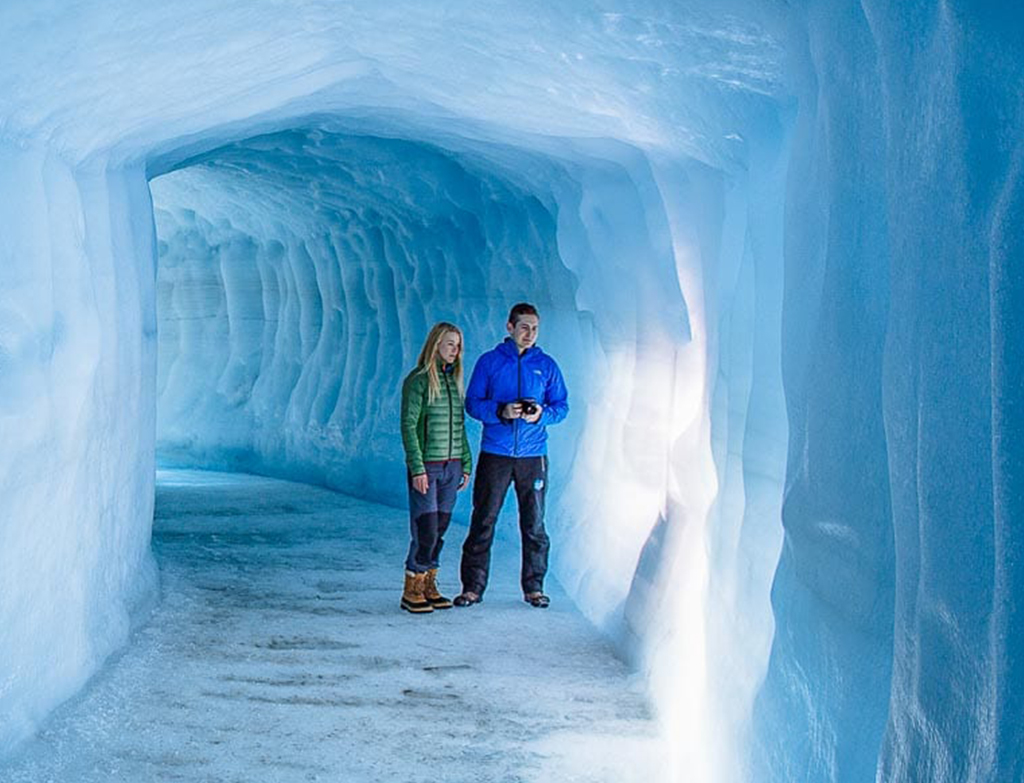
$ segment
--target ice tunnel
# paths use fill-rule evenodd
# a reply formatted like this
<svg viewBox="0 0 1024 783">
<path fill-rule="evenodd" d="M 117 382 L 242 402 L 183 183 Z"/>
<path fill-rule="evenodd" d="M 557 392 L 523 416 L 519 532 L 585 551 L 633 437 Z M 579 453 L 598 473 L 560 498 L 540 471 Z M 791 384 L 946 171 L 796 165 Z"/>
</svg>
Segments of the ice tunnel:
<svg viewBox="0 0 1024 783">
<path fill-rule="evenodd" d="M 74 4 L 6 2 L 0 12 L 0 760 L 11 753 L 124 646 L 139 610 L 154 598 L 156 571 L 150 548 L 156 463 L 233 470 L 303 481 L 394 506 L 405 502 L 396 415 L 400 382 L 433 321 L 459 322 L 473 356 L 501 339 L 509 304 L 527 299 L 541 308 L 544 349 L 557 356 L 570 383 L 574 415 L 552 434 L 551 528 L 558 581 L 642 677 L 675 756 L 665 779 L 708 781 L 1007 781 L 1024 779 L 1024 628 L 1018 608 L 1024 591 L 1021 315 L 1024 311 L 1024 11 L 975 2 L 842 3 L 692 2 L 331 4 L 191 0 L 162 8 L 85 0 Z"/>
</svg>

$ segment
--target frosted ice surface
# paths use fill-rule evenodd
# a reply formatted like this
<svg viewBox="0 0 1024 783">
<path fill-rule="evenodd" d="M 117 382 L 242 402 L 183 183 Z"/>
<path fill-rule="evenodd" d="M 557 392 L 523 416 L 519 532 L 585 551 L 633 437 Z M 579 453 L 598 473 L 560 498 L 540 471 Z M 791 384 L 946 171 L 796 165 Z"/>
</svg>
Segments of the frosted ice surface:
<svg viewBox="0 0 1024 783">
<path fill-rule="evenodd" d="M 578 780 L 605 783 L 657 781 L 666 757 L 641 685 L 552 581 L 552 608 L 540 612 L 523 603 L 517 586 L 518 558 L 514 540 L 497 542 L 493 585 L 481 606 L 414 617 L 399 610 L 407 518 L 404 512 L 303 485 L 241 475 L 172 471 L 160 474 L 153 547 L 161 570 L 161 602 L 124 654 L 114 659 L 80 696 L 61 708 L 37 737 L 0 771 L 4 783 L 178 780 L 197 781 L 393 781 L 427 779 L 470 782 Z M 441 586 L 453 592 L 464 527 L 453 527 L 442 560 Z"/>
</svg>

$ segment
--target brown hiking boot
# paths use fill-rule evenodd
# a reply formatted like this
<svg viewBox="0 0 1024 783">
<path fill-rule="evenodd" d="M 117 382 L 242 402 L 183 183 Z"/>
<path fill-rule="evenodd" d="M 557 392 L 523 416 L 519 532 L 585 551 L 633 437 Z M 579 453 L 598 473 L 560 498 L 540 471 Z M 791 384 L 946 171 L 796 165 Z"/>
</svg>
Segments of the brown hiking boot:
<svg viewBox="0 0 1024 783">
<path fill-rule="evenodd" d="M 426 579 L 426 574 L 418 574 L 406 570 L 405 575 L 404 589 L 401 601 L 401 608 L 412 613 L 427 613 L 432 612 L 434 608 L 424 595 L 424 586 Z"/>
<path fill-rule="evenodd" d="M 427 571 L 425 575 L 424 588 L 424 597 L 434 609 L 447 609 L 452 607 L 452 601 L 441 594 L 437 587 L 436 581 L 438 569 L 434 568 Z"/>
</svg>

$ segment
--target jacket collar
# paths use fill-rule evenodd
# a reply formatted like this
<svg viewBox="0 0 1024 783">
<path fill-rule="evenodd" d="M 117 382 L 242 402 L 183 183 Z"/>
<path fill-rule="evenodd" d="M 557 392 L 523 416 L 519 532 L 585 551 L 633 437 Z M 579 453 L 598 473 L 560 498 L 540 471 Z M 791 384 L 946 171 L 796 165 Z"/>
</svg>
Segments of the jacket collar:
<svg viewBox="0 0 1024 783">
<path fill-rule="evenodd" d="M 513 358 L 519 357 L 519 351 L 517 346 L 511 337 L 506 337 L 497 347 L 498 350 Z M 534 345 L 523 352 L 522 356 L 525 358 L 542 352 L 538 346 Z"/>
</svg>

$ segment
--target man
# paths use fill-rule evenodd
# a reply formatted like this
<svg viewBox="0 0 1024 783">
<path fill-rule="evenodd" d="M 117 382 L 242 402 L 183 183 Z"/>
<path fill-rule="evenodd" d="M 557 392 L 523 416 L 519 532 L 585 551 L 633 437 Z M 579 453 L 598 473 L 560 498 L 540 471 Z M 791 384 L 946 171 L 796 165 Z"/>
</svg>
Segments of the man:
<svg viewBox="0 0 1024 783">
<path fill-rule="evenodd" d="M 510 337 L 477 360 L 466 394 L 466 411 L 484 425 L 473 495 L 473 508 L 470 530 L 463 547 L 461 574 L 463 591 L 455 600 L 456 606 L 468 606 L 481 602 L 487 583 L 495 524 L 510 485 L 515 484 L 522 541 L 521 584 L 525 601 L 538 608 L 548 607 L 549 599 L 542 590 L 547 568 L 549 543 L 543 520 L 547 485 L 546 426 L 562 421 L 568 413 L 567 391 L 557 363 L 536 346 L 540 318 L 534 306 L 522 302 L 511 309 L 506 327 Z"/>
</svg>

